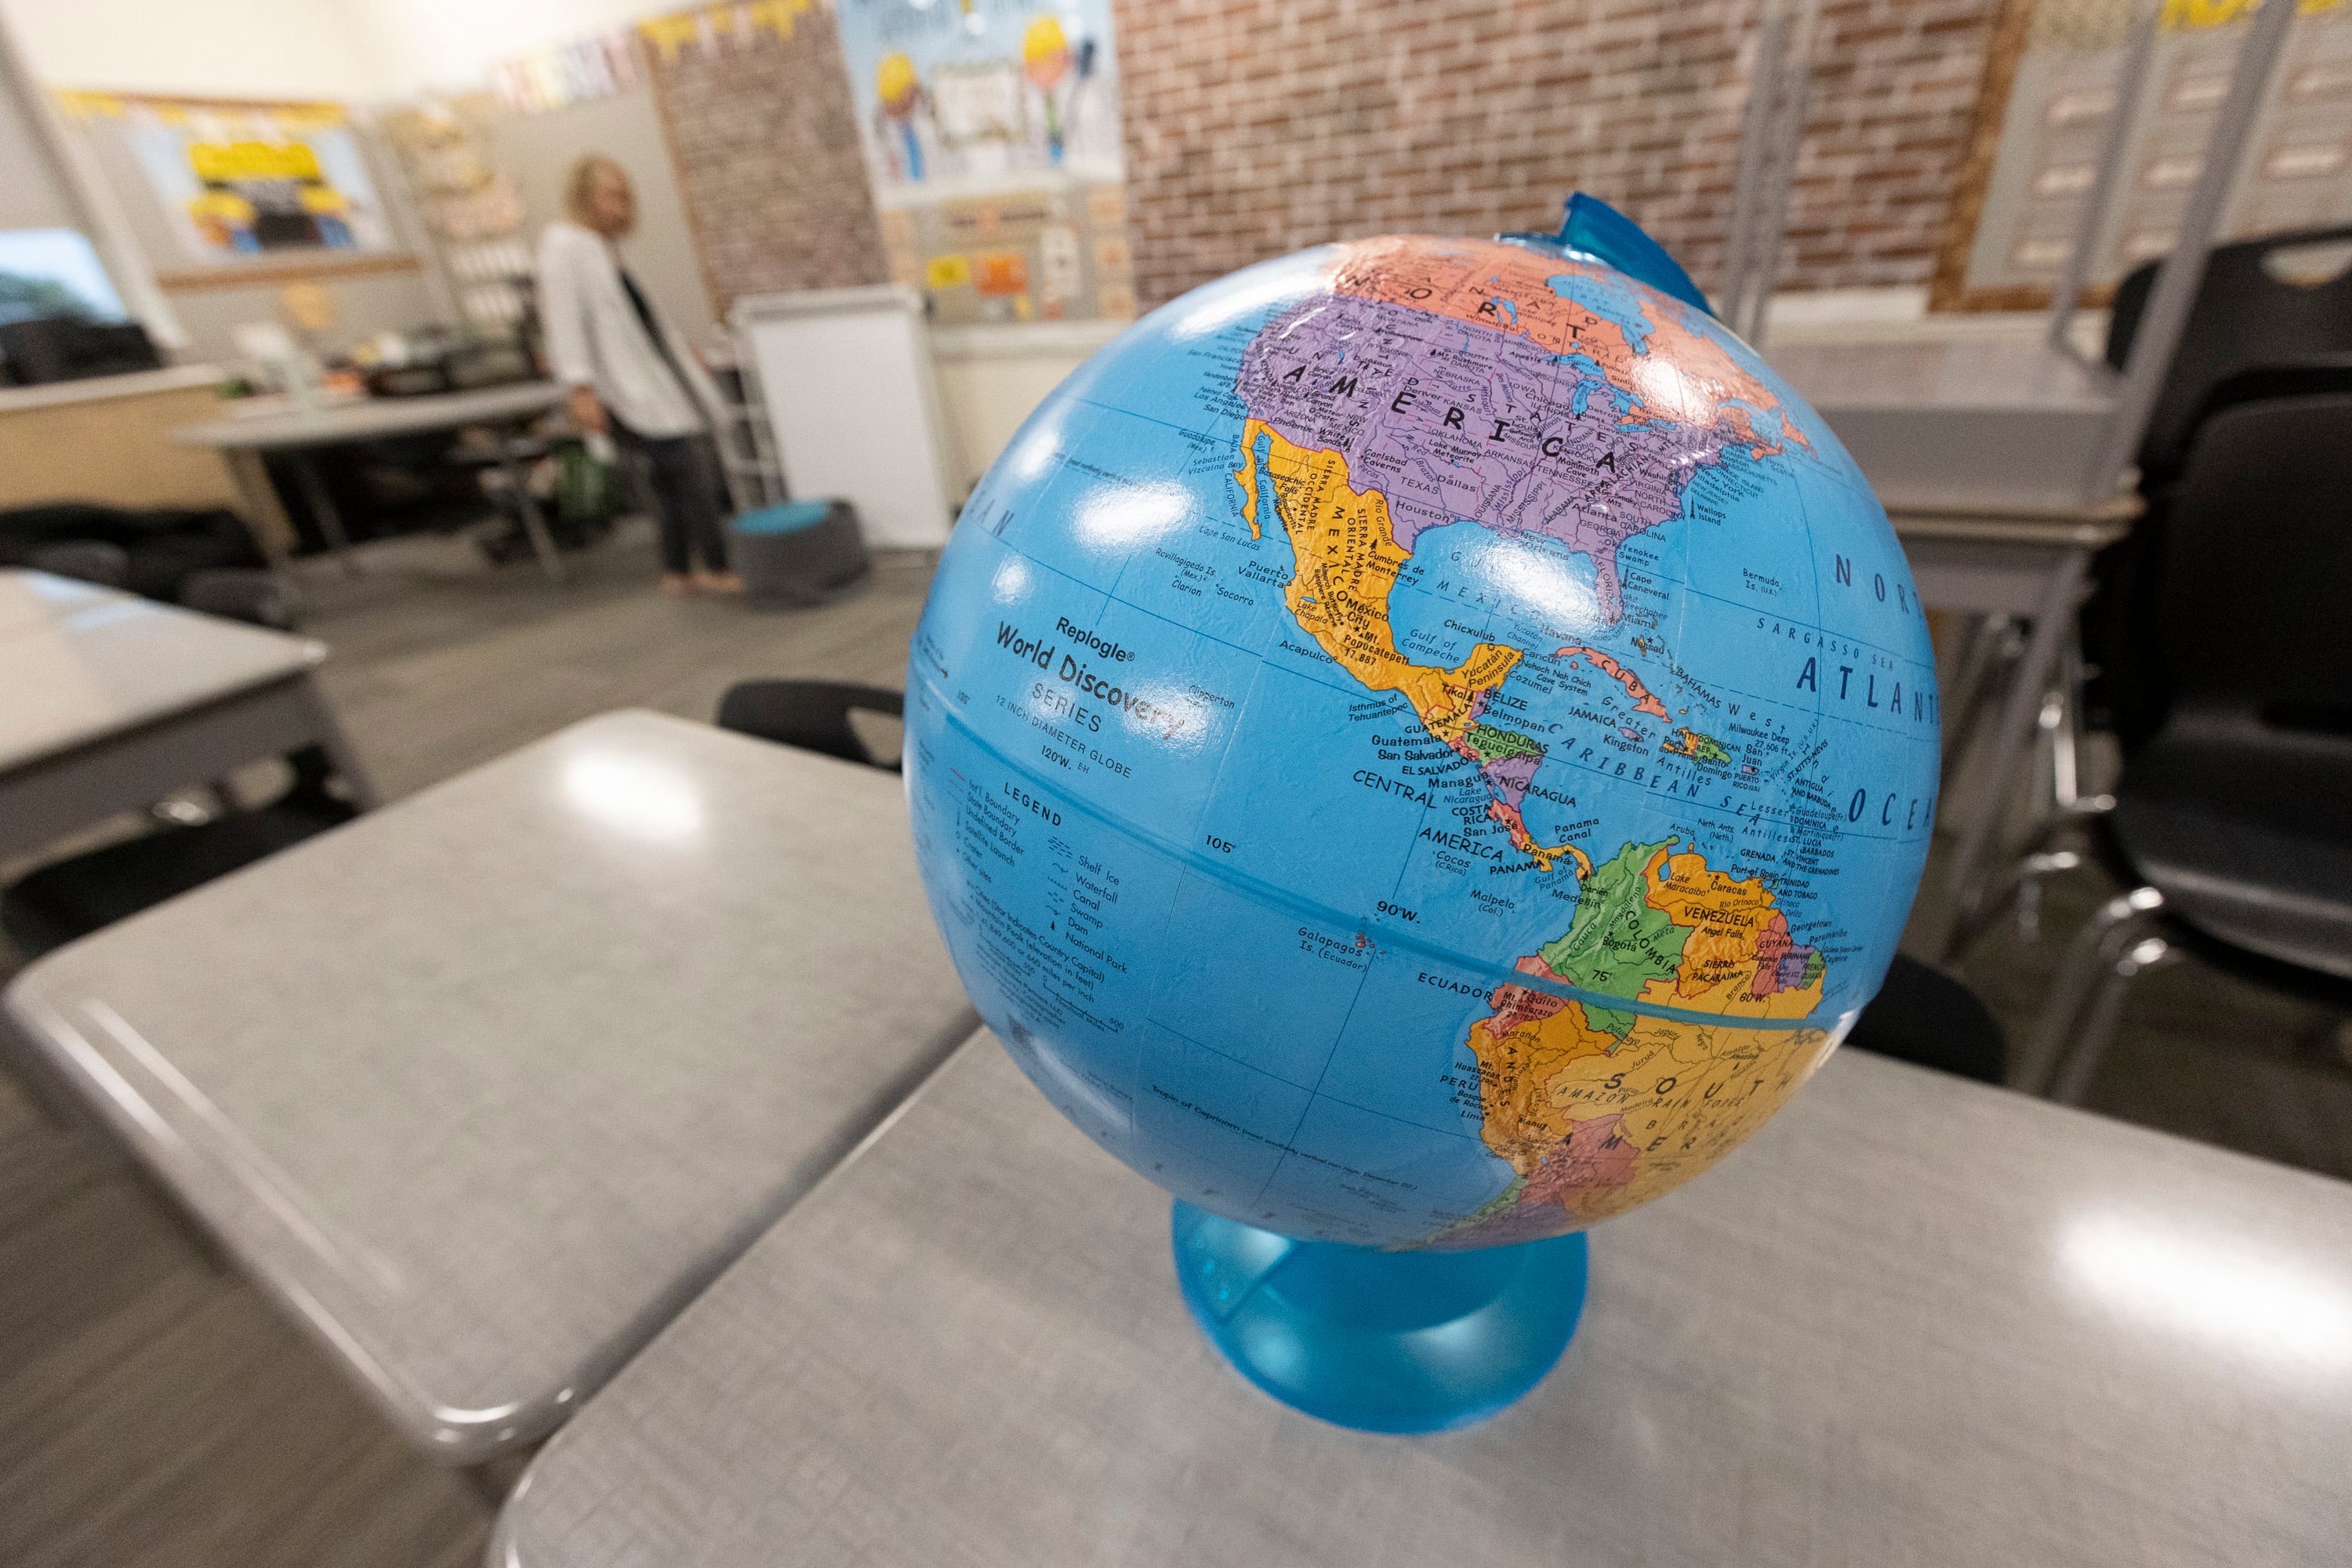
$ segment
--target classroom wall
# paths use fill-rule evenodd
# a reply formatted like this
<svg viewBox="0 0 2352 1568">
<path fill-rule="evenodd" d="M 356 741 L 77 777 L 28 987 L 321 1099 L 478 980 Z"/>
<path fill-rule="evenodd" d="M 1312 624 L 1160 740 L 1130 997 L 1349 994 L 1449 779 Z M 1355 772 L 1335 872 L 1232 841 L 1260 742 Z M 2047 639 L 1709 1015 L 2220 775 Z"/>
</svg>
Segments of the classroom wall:
<svg viewBox="0 0 2352 1568">
<path fill-rule="evenodd" d="M 600 152 L 615 160 L 630 176 L 638 202 L 638 228 L 622 247 L 630 269 L 676 329 L 699 342 L 716 320 L 694 236 L 650 88 L 643 85 L 634 90 L 531 115 L 499 113 L 487 120 L 492 163 L 514 183 L 525 204 L 527 237 L 534 244 L 544 225 L 562 216 L 563 184 L 572 161 L 583 153 Z"/>
<path fill-rule="evenodd" d="M 78 216 L 58 180 L 52 174 L 48 155 L 36 137 L 26 116 L 35 106 L 19 103 L 14 86 L 5 74 L 0 74 L 0 229 L 79 227 Z"/>
<path fill-rule="evenodd" d="M 490 65 L 523 54 L 591 37 L 682 6 L 686 0 L 340 0 L 351 9 L 375 58 L 384 98 L 404 99 L 424 93 L 459 90 L 485 85 Z"/>
<path fill-rule="evenodd" d="M 1149 305 L 1256 258 L 1328 239 L 1400 230 L 1465 234 L 1556 226 L 1561 197 L 1580 186 L 1622 207 L 1646 226 L 1706 285 L 1721 269 L 1758 8 L 1751 0 L 1119 0 L 1116 15 L 1125 89 L 1130 216 L 1139 292 Z M 1958 175 L 1996 0 L 1830 0 L 1822 9 L 1818 72 L 1792 195 L 1787 289 L 1913 286 L 1926 281 Z"/>
<path fill-rule="evenodd" d="M 0 16 L 12 27 L 34 77 L 48 85 L 170 94 L 367 101 L 383 95 L 389 82 L 368 44 L 360 5 L 346 0 L 0 0 Z"/>
</svg>

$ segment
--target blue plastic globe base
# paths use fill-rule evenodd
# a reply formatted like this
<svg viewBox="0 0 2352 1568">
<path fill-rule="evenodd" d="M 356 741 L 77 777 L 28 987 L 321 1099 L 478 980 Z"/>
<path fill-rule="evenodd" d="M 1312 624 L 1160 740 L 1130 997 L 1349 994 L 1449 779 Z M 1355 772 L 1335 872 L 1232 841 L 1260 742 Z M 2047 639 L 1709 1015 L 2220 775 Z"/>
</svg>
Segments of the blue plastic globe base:
<svg viewBox="0 0 2352 1568">
<path fill-rule="evenodd" d="M 1245 1377 L 1276 1400 L 1339 1426 L 1393 1434 L 1428 1433 L 1463 1426 L 1496 1415 L 1530 1391 L 1554 1366 L 1575 1333 L 1586 1293 L 1589 1247 L 1582 1233 L 1518 1246 L 1472 1251 L 1395 1253 L 1338 1244 L 1299 1241 L 1204 1212 L 1179 1200 L 1171 1219 L 1176 1268 L 1184 1300 L 1204 1333 Z"/>
</svg>

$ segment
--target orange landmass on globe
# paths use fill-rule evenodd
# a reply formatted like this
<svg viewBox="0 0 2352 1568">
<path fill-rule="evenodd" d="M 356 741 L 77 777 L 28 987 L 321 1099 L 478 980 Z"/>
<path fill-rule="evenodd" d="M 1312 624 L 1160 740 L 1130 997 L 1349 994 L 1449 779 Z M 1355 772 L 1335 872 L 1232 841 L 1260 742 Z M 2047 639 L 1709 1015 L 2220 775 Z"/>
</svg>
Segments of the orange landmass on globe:
<svg viewBox="0 0 2352 1568">
<path fill-rule="evenodd" d="M 1727 1016 L 1779 1018 L 1805 1016 L 1819 1002 L 1822 991 L 1818 973 L 1810 985 L 1783 988 L 1763 971 L 1787 955 L 1790 946 L 1785 920 L 1760 879 L 1738 879 L 1708 868 L 1703 855 L 1689 851 L 1675 854 L 1662 847 L 1644 868 L 1647 901 L 1678 925 L 1689 928 L 1677 973 L 1671 979 L 1652 981 L 1640 992 L 1640 1001 Z M 1767 932 L 1777 933 L 1770 952 L 1764 947 Z"/>
<path fill-rule="evenodd" d="M 1599 273 L 1589 265 L 1498 242 L 1391 237 L 1349 245 L 1332 273 L 1334 289 L 1522 335 L 1555 353 L 1580 353 L 1592 359 L 1608 379 L 1642 406 L 1641 417 L 1662 417 L 1704 427 L 1722 424 L 1735 431 L 1759 458 L 1779 450 L 1782 439 L 1811 451 L 1804 435 L 1782 416 L 1780 440 L 1757 432 L 1749 410 L 1783 414 L 1776 395 L 1711 336 L 1686 322 L 1685 306 L 1654 291 L 1643 301 L 1652 330 L 1643 350 L 1635 349 L 1617 324 L 1553 290 L 1549 280 L 1564 273 Z"/>
<path fill-rule="evenodd" d="M 1294 566 L 1285 599 L 1292 616 L 1326 653 L 1369 689 L 1405 695 L 1427 732 L 1476 765 L 1485 760 L 1467 737 L 1492 692 L 1505 681 L 1522 654 L 1507 645 L 1479 642 L 1461 664 L 1451 668 L 1414 664 L 1397 650 L 1388 608 L 1391 592 L 1409 555 L 1395 542 L 1381 493 L 1352 489 L 1345 459 L 1339 452 L 1297 447 L 1264 421 L 1250 419 L 1244 425 L 1243 466 L 1234 475 L 1244 491 L 1244 516 L 1255 538 L 1260 535 L 1259 448 L 1275 508 L 1293 548 Z M 1505 806 L 1508 816 L 1496 816 L 1510 829 L 1514 845 L 1545 869 L 1572 847 L 1538 845 L 1515 809 Z"/>
<path fill-rule="evenodd" d="M 1671 974 L 1660 960 L 1636 994 L 1640 1002 L 1721 1016 L 1721 1024 L 1622 1011 L 1512 983 L 1496 988 L 1489 1016 L 1472 1024 L 1466 1044 L 1478 1067 L 1483 1142 L 1518 1173 L 1510 1189 L 1467 1223 L 1432 1239 L 1437 1247 L 1485 1246 L 1539 1237 L 1601 1221 L 1659 1195 L 1717 1162 L 1780 1107 L 1825 1055 L 1826 1030 L 1741 1027 L 1745 1019 L 1804 1017 L 1821 1002 L 1822 969 L 1816 954 L 1794 960 L 1801 984 L 1784 984 L 1794 950 L 1785 922 L 1764 883 L 1714 871 L 1697 851 L 1675 852 L 1668 844 L 1629 847 L 1586 883 L 1585 899 L 1625 905 L 1615 912 L 1598 907 L 1593 932 L 1572 931 L 1545 950 L 1572 971 L 1558 974 L 1540 954 L 1522 957 L 1516 966 L 1528 975 L 1579 984 L 1584 962 L 1622 973 L 1662 951 L 1654 924 L 1663 915 L 1681 942 Z M 1639 888 L 1622 883 L 1638 864 Z"/>
<path fill-rule="evenodd" d="M 1584 658 L 1597 669 L 1620 682 L 1633 701 L 1636 710 L 1651 714 L 1661 719 L 1668 718 L 1669 714 L 1663 703 L 1648 690 L 1637 675 L 1607 654 L 1593 648 L 1579 646 L 1560 647 L 1554 657 L 1562 658 Z"/>
</svg>

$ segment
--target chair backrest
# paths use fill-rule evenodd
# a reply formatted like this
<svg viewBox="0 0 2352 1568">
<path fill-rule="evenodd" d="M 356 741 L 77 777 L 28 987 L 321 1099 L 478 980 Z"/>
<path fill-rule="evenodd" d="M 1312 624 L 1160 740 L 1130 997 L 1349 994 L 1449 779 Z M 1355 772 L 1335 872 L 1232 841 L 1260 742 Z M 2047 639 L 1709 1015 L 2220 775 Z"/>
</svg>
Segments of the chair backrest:
<svg viewBox="0 0 2352 1568">
<path fill-rule="evenodd" d="M 2153 609 L 2153 641 L 2165 651 L 2173 707 L 2233 714 L 2273 728 L 2352 734 L 2352 369 L 2347 369 L 2334 389 L 2224 403 L 2195 427 L 2167 521 Z"/>
<path fill-rule="evenodd" d="M 2294 361 L 2305 356 L 2352 352 L 2352 226 L 2292 231 L 2215 247 L 2210 253 L 2181 339 L 2153 411 L 2138 458 L 2145 476 L 2159 484 L 2170 478 L 2183 459 L 2198 410 L 2216 384 L 2250 366 Z M 2105 356 L 2112 368 L 2123 369 L 2134 342 L 2161 262 L 2148 262 L 2128 274 L 2118 287 L 2112 308 Z"/>
<path fill-rule="evenodd" d="M 895 690 L 853 684 L 796 680 L 761 680 L 739 683 L 723 695 L 716 720 L 719 728 L 890 771 L 898 771 L 898 760 L 877 756 L 851 726 L 850 713 L 860 710 L 890 717 L 903 716 L 903 695 Z"/>
</svg>

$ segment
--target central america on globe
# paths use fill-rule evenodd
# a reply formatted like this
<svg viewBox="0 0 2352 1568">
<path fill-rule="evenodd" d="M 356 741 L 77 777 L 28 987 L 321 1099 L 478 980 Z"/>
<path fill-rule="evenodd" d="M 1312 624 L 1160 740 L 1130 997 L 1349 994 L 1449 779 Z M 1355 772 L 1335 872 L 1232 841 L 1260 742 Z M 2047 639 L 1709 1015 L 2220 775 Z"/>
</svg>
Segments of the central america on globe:
<svg viewBox="0 0 2352 1568">
<path fill-rule="evenodd" d="M 1881 981 L 1916 893 L 1935 810 L 1939 717 L 1926 618 L 1887 519 L 1834 435 L 1756 354 L 1703 310 L 1585 254 L 1508 241 L 1387 237 L 1320 247 L 1247 268 L 1160 307 L 1093 357 L 1035 411 L 967 502 L 944 555 L 909 658 L 905 767 L 929 906 L 977 1008 L 1034 1084 L 1101 1147 L 1190 1205 L 1286 1237 L 1391 1249 L 1494 1247 L 1574 1232 L 1661 1195 L 1720 1160 L 1780 1107 L 1832 1049 Z"/>
</svg>

